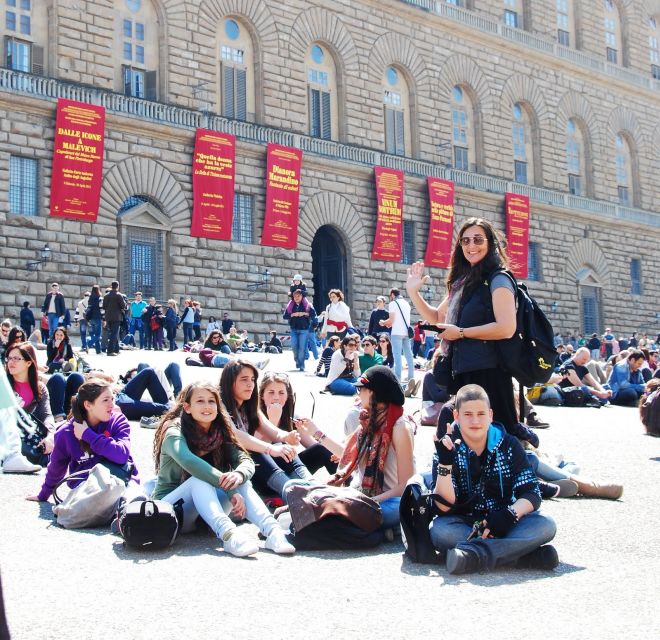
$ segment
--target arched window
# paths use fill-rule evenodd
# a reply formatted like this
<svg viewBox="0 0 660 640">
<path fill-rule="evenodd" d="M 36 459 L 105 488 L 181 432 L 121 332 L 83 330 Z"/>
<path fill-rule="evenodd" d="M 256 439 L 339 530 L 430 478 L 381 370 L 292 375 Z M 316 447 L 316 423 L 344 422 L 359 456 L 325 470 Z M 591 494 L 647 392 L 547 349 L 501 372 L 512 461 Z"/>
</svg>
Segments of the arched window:
<svg viewBox="0 0 660 640">
<path fill-rule="evenodd" d="M 615 64 L 619 62 L 622 49 L 622 44 L 621 21 L 618 7 L 613 0 L 603 0 L 604 8 L 604 26 L 606 49 L 606 58 L 608 62 Z"/>
<path fill-rule="evenodd" d="M 574 30 L 575 20 L 574 15 L 573 0 L 556 0 L 557 20 L 557 39 L 558 43 L 568 47 L 575 39 L 574 35 L 575 29 Z"/>
<path fill-rule="evenodd" d="M 409 88 L 402 72 L 393 66 L 389 66 L 386 70 L 383 80 L 383 92 L 385 135 L 385 152 L 396 155 L 411 155 L 410 116 L 410 105 Z"/>
<path fill-rule="evenodd" d="M 42 0 L 2 0 L 4 11 L 4 18 L 0 23 L 4 37 L 3 60 L 3 66 L 18 71 L 43 75 L 45 62 L 44 55 L 48 27 L 47 20 L 46 3 Z"/>
<path fill-rule="evenodd" d="M 523 8 L 521 0 L 504 0 L 504 5 L 503 22 L 508 26 L 516 28 L 523 28 Z"/>
<path fill-rule="evenodd" d="M 649 54 L 651 66 L 651 73 L 653 78 L 660 81 L 660 49 L 659 45 L 660 37 L 660 29 L 658 23 L 660 22 L 660 18 L 653 16 L 649 16 Z"/>
<path fill-rule="evenodd" d="M 457 85 L 452 89 L 451 100 L 452 140 L 453 164 L 454 168 L 466 171 L 474 170 L 475 162 L 474 116 L 472 102 L 464 89 Z"/>
<path fill-rule="evenodd" d="M 615 139 L 615 154 L 617 195 L 619 203 L 627 206 L 631 204 L 632 200 L 632 189 L 633 185 L 632 174 L 632 156 L 629 142 L 623 134 L 619 133 Z"/>
<path fill-rule="evenodd" d="M 585 179 L 586 171 L 584 147 L 584 136 L 580 125 L 576 120 L 572 118 L 568 120 L 566 130 L 566 153 L 568 177 L 568 189 L 570 194 L 577 195 L 583 195 L 585 191 Z"/>
<path fill-rule="evenodd" d="M 337 138 L 338 127 L 336 70 L 334 61 L 329 51 L 319 43 L 313 43 L 308 50 L 306 63 L 307 73 L 309 125 L 309 135 L 328 140 Z"/>
<path fill-rule="evenodd" d="M 218 41 L 218 51 L 220 63 L 220 102 L 218 111 L 225 117 L 246 121 L 254 121 L 255 108 L 254 57 L 253 46 L 251 36 L 246 26 L 234 18 L 228 17 L 221 23 Z"/>
<path fill-rule="evenodd" d="M 118 32 L 118 40 L 119 58 L 122 62 L 121 69 L 121 84 L 124 95 L 153 100 L 157 99 L 160 30 L 158 16 L 151 0 L 116 0 L 115 4 L 119 18 Z"/>
<path fill-rule="evenodd" d="M 517 103 L 513 105 L 512 113 L 513 117 L 512 128 L 513 155 L 514 163 L 514 180 L 519 183 L 525 184 L 529 184 L 529 178 L 534 178 L 533 151 L 531 120 L 527 109 L 522 103 Z"/>
</svg>

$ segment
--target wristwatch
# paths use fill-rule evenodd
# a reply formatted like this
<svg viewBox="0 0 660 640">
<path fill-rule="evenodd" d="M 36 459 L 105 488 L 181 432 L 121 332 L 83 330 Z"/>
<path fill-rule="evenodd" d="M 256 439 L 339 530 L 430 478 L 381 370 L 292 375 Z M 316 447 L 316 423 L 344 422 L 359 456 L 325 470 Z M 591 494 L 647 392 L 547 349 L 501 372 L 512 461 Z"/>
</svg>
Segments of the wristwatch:
<svg viewBox="0 0 660 640">
<path fill-rule="evenodd" d="M 459 338 L 462 339 L 465 337 L 464 334 L 464 328 L 459 328 Z"/>
</svg>

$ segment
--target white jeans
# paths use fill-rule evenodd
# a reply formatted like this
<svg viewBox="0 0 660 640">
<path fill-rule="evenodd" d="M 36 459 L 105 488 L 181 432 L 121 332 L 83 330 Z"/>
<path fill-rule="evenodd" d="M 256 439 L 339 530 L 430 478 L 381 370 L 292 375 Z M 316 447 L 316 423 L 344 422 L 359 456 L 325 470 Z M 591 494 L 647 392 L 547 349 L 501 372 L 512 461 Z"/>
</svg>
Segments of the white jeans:
<svg viewBox="0 0 660 640">
<path fill-rule="evenodd" d="M 0 462 L 12 454 L 21 453 L 21 440 L 20 433 L 16 424 L 16 412 L 14 408 L 8 408 L 6 409 L 0 409 Z"/>
</svg>

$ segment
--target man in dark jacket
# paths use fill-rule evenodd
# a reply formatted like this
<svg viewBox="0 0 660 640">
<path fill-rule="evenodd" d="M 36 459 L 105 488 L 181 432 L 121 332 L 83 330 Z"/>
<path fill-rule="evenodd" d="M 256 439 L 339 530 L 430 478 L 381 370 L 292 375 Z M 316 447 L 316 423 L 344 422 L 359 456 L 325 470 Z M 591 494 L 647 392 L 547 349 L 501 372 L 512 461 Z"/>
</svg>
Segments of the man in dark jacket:
<svg viewBox="0 0 660 640">
<path fill-rule="evenodd" d="M 111 284 L 111 289 L 103 298 L 104 319 L 108 332 L 107 356 L 119 355 L 119 332 L 120 326 L 127 308 L 127 302 L 125 296 L 119 292 L 119 282 L 114 280 Z"/>
<path fill-rule="evenodd" d="M 42 314 L 47 316 L 49 325 L 49 335 L 53 335 L 59 324 L 64 322 L 64 318 L 66 313 L 66 305 L 64 297 L 60 291 L 59 283 L 52 283 L 50 292 L 45 297 L 41 310 Z"/>
<path fill-rule="evenodd" d="M 493 423 L 489 399 L 482 387 L 470 384 L 461 388 L 456 395 L 453 425 L 448 425 L 447 432 L 436 444 L 438 464 L 435 491 L 444 500 L 435 502 L 440 513 L 431 524 L 431 539 L 437 550 L 446 553 L 447 571 L 453 575 L 493 569 L 498 566 L 513 563 L 526 568 L 551 569 L 558 565 L 557 551 L 548 542 L 555 536 L 556 526 L 552 518 L 538 512 L 541 500 L 537 479 L 518 440 L 507 433 L 501 424 Z"/>
<path fill-rule="evenodd" d="M 307 342 L 309 331 L 316 319 L 316 311 L 309 301 L 305 298 L 301 289 L 295 289 L 292 294 L 292 299 L 289 303 L 283 315 L 284 319 L 289 321 L 291 338 L 291 345 L 295 360 L 296 366 L 300 371 L 304 371 L 304 366 L 307 348 Z"/>
</svg>

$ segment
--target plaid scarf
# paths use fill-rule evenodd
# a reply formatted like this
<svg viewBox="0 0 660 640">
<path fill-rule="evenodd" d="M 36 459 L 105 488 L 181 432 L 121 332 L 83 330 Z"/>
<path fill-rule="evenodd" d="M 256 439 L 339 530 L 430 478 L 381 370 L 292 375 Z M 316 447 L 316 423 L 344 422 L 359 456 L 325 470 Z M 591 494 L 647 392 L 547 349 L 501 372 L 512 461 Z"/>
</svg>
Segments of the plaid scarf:
<svg viewBox="0 0 660 640">
<path fill-rule="evenodd" d="M 380 495 L 383 491 L 384 477 L 384 467 L 391 443 L 394 424 L 403 414 L 403 406 L 390 404 L 376 411 L 376 430 L 372 433 L 369 428 L 370 416 L 369 411 L 363 410 L 360 415 L 360 426 L 348 437 L 339 465 L 339 470 L 332 480 L 328 484 L 335 486 L 342 486 L 348 484 L 351 475 L 361 460 L 365 458 L 365 466 L 360 488 L 361 492 L 368 496 Z"/>
<path fill-rule="evenodd" d="M 222 431 L 217 425 L 213 424 L 207 431 L 195 426 L 184 434 L 186 441 L 191 452 L 201 458 L 211 453 L 213 460 L 213 466 L 219 469 L 221 447 L 224 441 Z M 189 473 L 182 469 L 182 481 L 190 477 Z"/>
</svg>

